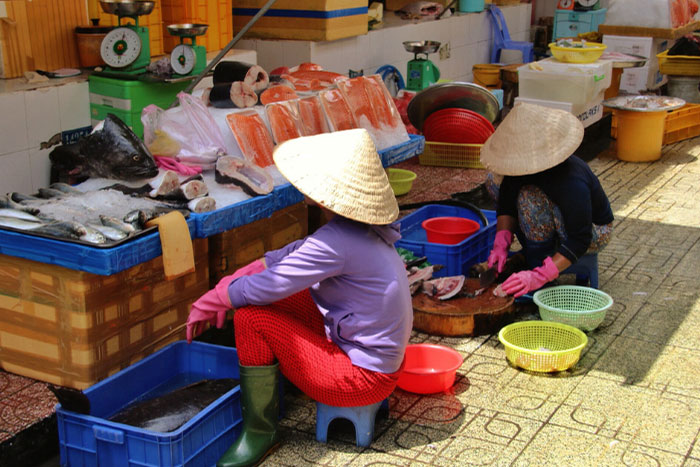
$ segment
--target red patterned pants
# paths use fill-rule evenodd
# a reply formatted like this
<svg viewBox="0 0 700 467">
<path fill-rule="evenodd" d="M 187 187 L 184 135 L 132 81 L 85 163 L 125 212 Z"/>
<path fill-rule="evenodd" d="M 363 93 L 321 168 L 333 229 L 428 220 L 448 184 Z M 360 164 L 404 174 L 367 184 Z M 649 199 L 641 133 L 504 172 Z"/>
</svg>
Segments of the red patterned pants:
<svg viewBox="0 0 700 467">
<path fill-rule="evenodd" d="M 234 327 L 239 363 L 244 366 L 260 366 L 271 365 L 277 360 L 283 375 L 308 396 L 317 401 L 331 406 L 361 406 L 378 402 L 388 397 L 394 389 L 400 372 L 386 374 L 358 367 L 352 364 L 346 353 L 326 337 L 321 314 L 307 289 L 280 301 L 264 306 L 249 306 L 238 308 L 234 314 Z"/>
</svg>

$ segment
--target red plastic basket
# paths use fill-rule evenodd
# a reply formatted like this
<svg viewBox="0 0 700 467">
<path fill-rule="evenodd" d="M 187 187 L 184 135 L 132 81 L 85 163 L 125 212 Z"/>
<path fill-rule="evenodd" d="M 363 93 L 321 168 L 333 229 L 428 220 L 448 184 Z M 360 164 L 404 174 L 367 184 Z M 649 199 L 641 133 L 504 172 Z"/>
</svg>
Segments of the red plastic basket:
<svg viewBox="0 0 700 467">
<path fill-rule="evenodd" d="M 495 130 L 490 121 L 476 112 L 467 109 L 457 108 L 445 108 L 430 114 L 425 121 L 423 127 L 423 133 L 427 141 L 464 144 L 483 144 Z"/>
</svg>

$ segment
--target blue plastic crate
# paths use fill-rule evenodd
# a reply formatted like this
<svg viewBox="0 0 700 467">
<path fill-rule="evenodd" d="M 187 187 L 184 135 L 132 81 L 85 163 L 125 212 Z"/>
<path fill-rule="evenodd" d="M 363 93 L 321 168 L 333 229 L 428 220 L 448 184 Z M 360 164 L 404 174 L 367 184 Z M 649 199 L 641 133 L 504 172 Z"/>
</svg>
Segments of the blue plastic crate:
<svg viewBox="0 0 700 467">
<path fill-rule="evenodd" d="M 239 435 L 242 427 L 239 386 L 231 389 L 178 429 L 167 433 L 156 432 L 109 421 L 110 417 L 133 401 L 156 396 L 168 391 L 202 379 L 229 378 L 239 379 L 237 352 L 235 348 L 196 342 L 188 345 L 185 341 L 178 341 L 85 390 L 91 406 L 91 416 L 64 410 L 59 403 L 56 408 L 61 466 L 213 466 Z"/>
<path fill-rule="evenodd" d="M 76 270 L 102 275 L 111 275 L 163 255 L 160 239 L 157 228 L 151 233 L 145 234 L 112 247 L 92 246 L 69 241 L 65 241 L 0 229 L 0 254 L 18 257 L 47 264 L 52 264 Z M 192 237 L 196 228 L 194 219 L 191 214 L 186 220 Z"/>
<path fill-rule="evenodd" d="M 419 257 L 426 256 L 428 261 L 433 264 L 440 264 L 445 267 L 433 275 L 439 277 L 467 274 L 472 265 L 487 260 L 495 238 L 496 228 L 496 211 L 482 210 L 489 224 L 485 227 L 479 216 L 470 209 L 461 207 L 441 205 L 427 205 L 400 219 L 402 238 L 394 245 L 409 250 Z M 425 219 L 448 216 L 468 218 L 478 222 L 483 226 L 477 232 L 458 244 L 451 245 L 432 243 L 428 242 L 426 233 L 421 224 Z"/>
<path fill-rule="evenodd" d="M 422 153 L 425 145 L 425 139 L 422 135 L 409 134 L 409 141 L 390 147 L 380 151 L 379 152 L 384 167 L 396 164 Z"/>
</svg>

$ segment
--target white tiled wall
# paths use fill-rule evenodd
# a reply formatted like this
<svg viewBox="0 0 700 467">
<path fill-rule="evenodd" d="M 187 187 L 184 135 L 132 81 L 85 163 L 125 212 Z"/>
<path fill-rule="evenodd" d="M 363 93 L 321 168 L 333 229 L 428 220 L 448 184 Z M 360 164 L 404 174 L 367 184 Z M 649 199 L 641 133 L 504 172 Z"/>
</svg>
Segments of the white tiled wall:
<svg viewBox="0 0 700 467">
<path fill-rule="evenodd" d="M 371 31 L 366 35 L 328 42 L 257 40 L 243 40 L 239 42 L 240 47 L 257 51 L 259 65 L 268 70 L 281 66 L 291 67 L 302 62 L 312 62 L 322 65 L 325 69 L 345 74 L 350 70 L 364 70 L 364 74 L 370 74 L 383 65 L 393 65 L 405 75 L 406 63 L 414 57 L 402 46 L 403 41 L 432 40 L 450 44 L 451 53 L 449 59 L 441 60 L 437 53 L 428 57 L 441 70 L 441 76 L 447 79 L 465 81 L 472 81 L 472 65 L 482 63 L 489 63 L 491 40 L 491 28 L 488 13 L 484 11 L 480 13 L 460 13 L 438 21 L 404 22 L 399 25 L 390 17 L 383 28 Z M 501 6 L 512 40 L 530 40 L 531 4 L 522 3 L 514 6 Z M 512 61 L 520 61 L 521 57 L 514 57 Z M 390 16 L 394 12 L 384 12 Z"/>
<path fill-rule="evenodd" d="M 41 149 L 41 143 L 46 142 L 57 133 L 90 125 L 88 93 L 88 82 L 72 82 L 64 85 L 45 87 L 31 90 L 0 93 L 0 134 L 0 193 L 5 193 L 15 191 L 26 194 L 35 193 L 39 187 L 46 187 L 49 182 L 50 164 L 48 156 L 53 148 Z"/>
<path fill-rule="evenodd" d="M 405 74 L 406 63 L 414 57 L 403 48 L 402 42 L 410 40 L 433 40 L 450 43 L 451 55 L 442 61 L 437 53 L 428 57 L 440 68 L 442 78 L 461 81 L 472 81 L 472 65 L 489 62 L 491 28 L 487 12 L 459 14 L 439 20 L 389 26 L 371 31 L 366 35 L 329 42 L 243 40 L 236 44 L 236 49 L 248 49 L 257 52 L 257 63 L 269 71 L 280 66 L 293 66 L 303 62 L 315 62 L 329 70 L 347 74 L 349 69 L 362 70 L 368 75 L 384 64 L 393 65 Z M 41 149 L 41 144 L 56 134 L 90 125 L 88 82 L 80 81 L 22 91 L 0 91 L 0 194 L 15 191 L 28 194 L 48 185 L 50 170 L 49 154 L 53 148 Z M 522 4 L 502 7 L 512 40 L 529 40 L 531 4 Z"/>
</svg>

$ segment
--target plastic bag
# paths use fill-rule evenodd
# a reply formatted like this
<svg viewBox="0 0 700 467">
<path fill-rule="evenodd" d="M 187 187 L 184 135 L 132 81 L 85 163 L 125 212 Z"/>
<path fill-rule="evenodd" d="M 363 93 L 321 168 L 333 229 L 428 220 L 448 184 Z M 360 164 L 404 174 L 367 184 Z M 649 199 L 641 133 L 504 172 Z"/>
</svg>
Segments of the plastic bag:
<svg viewBox="0 0 700 467">
<path fill-rule="evenodd" d="M 214 168 L 217 158 L 221 155 L 226 154 L 226 145 L 219 128 L 202 100 L 187 93 L 181 91 L 178 95 L 179 106 L 165 110 L 155 105 L 149 105 L 143 109 L 141 118 L 144 128 L 144 142 L 154 156 L 172 157 L 182 164 L 209 169 Z"/>
</svg>

